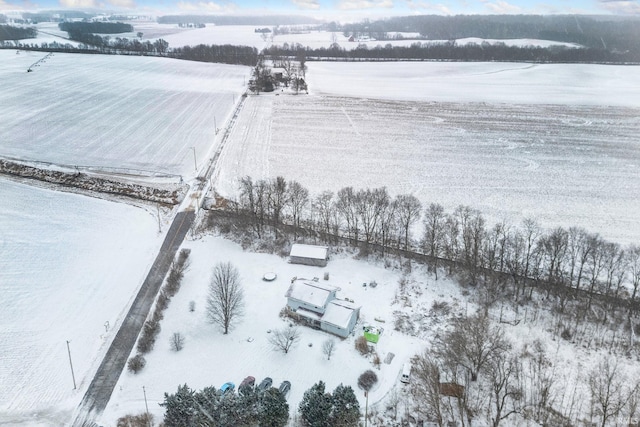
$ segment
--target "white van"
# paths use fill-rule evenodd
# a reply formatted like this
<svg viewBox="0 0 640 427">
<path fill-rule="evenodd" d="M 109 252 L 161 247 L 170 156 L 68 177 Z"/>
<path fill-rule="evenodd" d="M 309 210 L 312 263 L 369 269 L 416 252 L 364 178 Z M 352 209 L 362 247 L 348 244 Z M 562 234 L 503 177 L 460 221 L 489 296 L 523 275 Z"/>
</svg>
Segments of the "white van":
<svg viewBox="0 0 640 427">
<path fill-rule="evenodd" d="M 410 381 L 411 366 L 409 362 L 405 363 L 404 363 L 400 379 L 401 382 L 405 383 L 409 383 Z"/>
</svg>

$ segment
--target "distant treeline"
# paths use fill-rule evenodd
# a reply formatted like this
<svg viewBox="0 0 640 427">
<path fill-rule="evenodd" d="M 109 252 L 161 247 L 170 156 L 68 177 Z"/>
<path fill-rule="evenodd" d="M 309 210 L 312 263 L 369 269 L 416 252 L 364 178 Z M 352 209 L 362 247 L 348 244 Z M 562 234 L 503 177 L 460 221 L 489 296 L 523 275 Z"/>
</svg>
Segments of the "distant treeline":
<svg viewBox="0 0 640 427">
<path fill-rule="evenodd" d="M 0 41 L 14 40 L 18 40 L 31 38 L 35 38 L 37 35 L 37 30 L 33 27 L 27 28 L 16 27 L 8 25 L 0 25 Z"/>
<path fill-rule="evenodd" d="M 318 24 L 321 22 L 313 18 L 302 16 L 278 15 L 246 16 L 225 16 L 203 15 L 167 15 L 158 17 L 157 22 L 164 24 L 183 24 L 194 23 L 222 25 L 290 25 L 309 24 L 314 23 Z"/>
<path fill-rule="evenodd" d="M 70 38 L 74 39 L 72 35 L 81 34 L 85 34 L 89 33 L 94 34 L 118 34 L 122 33 L 133 32 L 134 30 L 133 25 L 120 22 L 62 22 L 58 24 L 60 30 L 65 31 L 69 34 Z"/>
<path fill-rule="evenodd" d="M 231 64 L 252 66 L 256 64 L 258 57 L 258 52 L 256 48 L 246 46 L 224 45 L 206 45 L 202 44 L 195 46 L 187 46 L 173 49 L 169 52 L 168 56 L 179 59 L 204 62 L 226 63 Z"/>
<path fill-rule="evenodd" d="M 68 43 L 62 44 L 57 42 L 36 44 L 17 43 L 0 40 L 0 49 L 13 49 L 18 48 L 28 50 L 52 52 L 80 53 L 95 54 L 112 54 L 158 56 L 166 56 L 177 59 L 205 62 L 224 63 L 228 64 L 254 66 L 257 62 L 258 52 L 256 48 L 245 46 L 223 45 L 200 45 L 192 47 L 189 46 L 171 49 L 165 40 L 159 39 L 153 42 L 135 39 L 119 38 L 112 39 L 108 36 L 103 37 L 91 34 L 85 35 L 91 42 L 84 42 L 79 46 L 74 46 Z"/>
<path fill-rule="evenodd" d="M 57 11 L 26 12 L 22 13 L 23 20 L 24 19 L 34 23 L 41 22 L 55 22 L 63 20 L 72 19 L 84 19 L 88 20 L 96 15 L 84 12 L 69 10 L 59 10 Z"/>
<path fill-rule="evenodd" d="M 273 58 L 280 57 L 299 57 L 301 48 L 308 60 L 328 60 L 326 59 L 375 61 L 382 60 L 431 60 L 454 61 L 512 61 L 554 63 L 640 63 L 640 50 L 621 52 L 595 48 L 566 48 L 561 46 L 543 47 L 528 47 L 508 46 L 503 43 L 491 44 L 487 42 L 479 44 L 472 43 L 458 46 L 455 41 L 440 43 L 423 43 L 417 42 L 409 46 L 378 45 L 372 49 L 363 44 L 352 50 L 346 50 L 335 43 L 327 48 L 321 48 L 311 49 L 298 46 L 272 46 L 264 50 L 265 56 Z"/>
<path fill-rule="evenodd" d="M 638 42 L 640 38 L 640 17 L 565 15 L 546 16 L 538 15 L 465 15 L 451 16 L 424 15 L 416 16 L 395 17 L 382 20 L 342 24 L 330 23 L 328 29 L 335 31 L 341 31 L 349 35 L 365 35 L 378 40 L 388 40 L 388 32 L 415 32 L 430 40 L 451 40 L 472 37 L 491 39 L 513 39 L 530 38 L 575 43 L 588 47 L 606 49 L 612 51 L 639 50 Z"/>
</svg>

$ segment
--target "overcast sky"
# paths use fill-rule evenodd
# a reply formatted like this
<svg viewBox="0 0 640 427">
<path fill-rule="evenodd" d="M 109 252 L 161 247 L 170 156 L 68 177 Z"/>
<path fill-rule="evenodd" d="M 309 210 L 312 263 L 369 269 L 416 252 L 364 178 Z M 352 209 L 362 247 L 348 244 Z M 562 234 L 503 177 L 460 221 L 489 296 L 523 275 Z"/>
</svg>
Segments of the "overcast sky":
<svg viewBox="0 0 640 427">
<path fill-rule="evenodd" d="M 182 13 L 236 14 L 275 13 L 315 14 L 320 17 L 359 15 L 366 16 L 382 16 L 420 14 L 440 14 L 444 15 L 467 14 L 603 14 L 640 15 L 640 0 L 625 1 L 611 0 L 210 0 L 43 0 L 0 0 L 0 10 L 26 10 L 72 8 L 95 8 L 107 10 L 130 11 L 143 11 L 159 13 L 177 12 Z"/>
</svg>

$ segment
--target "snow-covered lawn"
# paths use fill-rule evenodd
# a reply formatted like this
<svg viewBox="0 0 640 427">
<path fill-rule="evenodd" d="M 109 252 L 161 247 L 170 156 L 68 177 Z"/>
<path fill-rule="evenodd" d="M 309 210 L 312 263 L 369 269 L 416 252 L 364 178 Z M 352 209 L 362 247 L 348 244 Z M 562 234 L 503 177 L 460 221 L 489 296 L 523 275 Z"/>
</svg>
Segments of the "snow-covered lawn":
<svg viewBox="0 0 640 427">
<path fill-rule="evenodd" d="M 313 193 L 350 186 L 359 188 L 387 186 L 391 194 L 413 193 L 425 204 L 437 202 L 452 210 L 461 203 L 480 210 L 493 222 L 505 219 L 515 225 L 527 216 L 537 220 L 545 227 L 580 225 L 609 239 L 624 243 L 640 241 L 640 202 L 634 191 L 640 187 L 640 148 L 636 136 L 640 121 L 640 76 L 633 67 L 575 66 L 533 66 L 529 64 L 405 63 L 364 64 L 356 63 L 309 63 L 310 95 L 249 96 L 225 148 L 217 188 L 223 194 L 235 196 L 239 178 L 248 175 L 256 179 L 279 176 L 299 181 Z"/>
<path fill-rule="evenodd" d="M 0 276 L 0 355 L 0 425 L 56 426 L 68 424 L 71 413 L 80 401 L 134 296 L 142 283 L 161 243 L 157 222 L 152 213 L 130 206 L 82 196 L 37 188 L 1 179 L 0 184 Z M 69 341 L 77 389 L 74 390 L 66 342 Z"/>
<path fill-rule="evenodd" d="M 0 94 L 0 156 L 70 165 L 125 168 L 187 176 L 194 175 L 194 156 L 200 168 L 205 157 L 215 146 L 215 125 L 219 128 L 229 118 L 245 87 L 250 71 L 250 67 L 203 63 L 162 58 L 107 55 L 53 54 L 28 73 L 27 69 L 46 53 L 2 50 L 0 54 L 0 76 L 4 89 Z"/>
<path fill-rule="evenodd" d="M 185 276 L 180 290 L 167 309 L 154 350 L 146 356 L 147 365 L 139 374 L 123 373 L 101 421 L 105 425 L 114 425 L 117 417 L 144 412 L 143 385 L 146 391 L 150 411 L 158 422 L 165 412 L 157 405 L 163 401 L 165 392 L 174 393 L 184 383 L 197 390 L 210 386 L 219 387 L 228 380 L 238 385 L 246 376 L 253 375 L 258 383 L 267 376 L 272 378 L 276 387 L 284 380 L 291 380 L 292 386 L 288 401 L 293 413 L 306 390 L 322 379 L 330 392 L 341 383 L 352 386 L 364 408 L 364 396 L 357 386 L 357 378 L 367 369 L 375 369 L 370 361 L 356 351 L 353 336 L 343 340 L 321 331 L 300 326 L 301 340 L 288 354 L 274 351 L 268 340 L 270 331 L 290 324 L 279 317 L 279 312 L 286 304 L 285 294 L 293 277 L 312 279 L 317 276 L 320 281 L 339 287 L 338 298 L 351 298 L 361 307 L 361 323 L 356 326 L 356 336 L 361 335 L 361 324 L 375 324 L 385 329 L 375 349 L 383 360 L 389 351 L 395 354 L 391 364 L 381 364 L 378 386 L 369 395 L 369 405 L 375 405 L 394 387 L 399 386 L 398 379 L 403 364 L 414 354 L 422 350 L 426 342 L 394 331 L 392 312 L 400 307 L 400 303 L 393 305 L 401 273 L 338 254 L 333 257 L 325 268 L 288 264 L 286 259 L 273 255 L 245 252 L 236 244 L 218 237 L 206 236 L 197 240 L 185 242 L 184 247 L 191 249 L 191 265 Z M 238 268 L 244 289 L 246 306 L 244 316 L 228 335 L 223 335 L 219 327 L 208 322 L 206 314 L 206 298 L 212 269 L 216 263 L 229 261 Z M 421 277 L 421 286 L 426 288 L 422 301 L 427 305 L 434 299 L 460 300 L 459 290 L 448 279 L 436 282 L 427 277 Z M 185 336 L 185 348 L 179 352 L 170 350 L 170 338 L 176 331 Z M 329 362 L 321 351 L 322 343 L 328 339 L 336 340 L 336 351 Z M 272 282 L 262 281 L 266 272 L 275 272 L 278 278 Z M 379 284 L 374 288 L 361 286 L 374 280 Z M 195 312 L 188 311 L 190 301 L 195 301 Z M 323 280 L 324 272 L 330 273 L 328 283 Z"/>
</svg>

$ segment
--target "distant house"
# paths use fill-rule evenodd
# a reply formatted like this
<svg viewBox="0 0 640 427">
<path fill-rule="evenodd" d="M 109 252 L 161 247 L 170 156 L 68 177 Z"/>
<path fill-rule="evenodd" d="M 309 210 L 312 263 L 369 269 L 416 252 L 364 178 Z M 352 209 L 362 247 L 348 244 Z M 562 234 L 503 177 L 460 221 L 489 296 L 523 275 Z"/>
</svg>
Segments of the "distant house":
<svg viewBox="0 0 640 427">
<path fill-rule="evenodd" d="M 295 279 L 286 293 L 288 308 L 296 313 L 299 320 L 308 326 L 325 331 L 344 338 L 352 332 L 359 317 L 360 307 L 352 303 L 336 299 L 337 288 L 320 282 L 301 279 Z"/>
<path fill-rule="evenodd" d="M 329 247 L 323 246 L 300 244 L 293 244 L 290 253 L 289 263 L 300 264 L 323 267 L 327 265 L 329 254 Z"/>
</svg>

